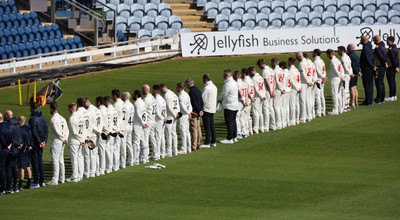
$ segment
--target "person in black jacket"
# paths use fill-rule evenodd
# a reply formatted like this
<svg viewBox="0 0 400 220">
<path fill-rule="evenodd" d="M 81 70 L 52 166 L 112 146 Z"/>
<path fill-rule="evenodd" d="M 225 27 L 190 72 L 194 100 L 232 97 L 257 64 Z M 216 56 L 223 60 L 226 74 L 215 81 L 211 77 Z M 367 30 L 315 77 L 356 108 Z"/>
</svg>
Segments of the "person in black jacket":
<svg viewBox="0 0 400 220">
<path fill-rule="evenodd" d="M 376 75 L 375 78 L 375 84 L 377 91 L 377 95 L 374 101 L 377 104 L 384 102 L 385 93 L 385 89 L 384 78 L 386 70 L 388 66 L 387 62 L 388 58 L 386 48 L 385 49 L 385 44 L 381 39 L 380 35 L 376 35 L 373 40 L 376 46 L 374 52 L 375 61 L 375 65 L 374 70 Z"/>
<path fill-rule="evenodd" d="M 4 112 L 4 117 L 8 127 L 11 134 L 12 141 L 12 145 L 7 160 L 7 174 L 6 172 L 8 183 L 7 181 L 7 186 L 6 193 L 19 192 L 19 189 L 17 184 L 18 182 L 18 175 L 17 166 L 19 149 L 21 142 L 21 133 L 18 121 L 14 116 L 12 111 L 8 110 Z"/>
<path fill-rule="evenodd" d="M 32 164 L 34 181 L 31 185 L 31 188 L 35 188 L 44 187 L 45 185 L 44 181 L 45 181 L 44 173 L 43 162 L 42 158 L 43 150 L 47 142 L 48 132 L 48 127 L 46 122 L 43 116 L 42 117 L 42 112 L 38 110 L 40 104 L 36 103 L 31 103 L 31 116 L 29 120 L 29 125 L 32 133 L 33 143 L 33 148 L 31 152 L 31 160 Z"/>
<path fill-rule="evenodd" d="M 351 65 L 353 72 L 352 78 L 351 78 L 349 87 L 350 87 L 352 103 L 353 108 L 358 108 L 358 94 L 357 85 L 358 77 L 362 77 L 361 68 L 360 69 L 359 59 L 354 50 L 355 49 L 355 45 L 353 44 L 349 44 L 347 47 L 347 49 L 348 53 L 347 53 L 351 60 Z"/>
<path fill-rule="evenodd" d="M 369 40 L 368 36 L 362 36 L 360 42 L 363 46 L 362 51 L 360 57 L 360 61 L 362 76 L 363 85 L 365 92 L 365 99 L 363 103 L 363 105 L 372 105 L 373 99 L 373 80 L 375 64 L 374 56 L 374 52 L 373 52 L 371 43 Z"/>
<path fill-rule="evenodd" d="M 22 188 L 26 189 L 30 189 L 32 175 L 30 167 L 30 160 L 29 153 L 33 148 L 33 143 L 32 136 L 29 125 L 25 124 L 26 120 L 26 116 L 20 116 L 18 119 L 19 125 L 21 129 L 22 144 L 20 145 L 18 159 L 20 175 L 19 186 L 20 190 L 21 190 L 25 174 L 24 171 L 26 170 L 28 178 L 26 185 Z"/>
<path fill-rule="evenodd" d="M 202 93 L 198 87 L 196 87 L 193 79 L 187 79 L 185 82 L 186 87 L 189 88 L 189 95 L 191 104 L 193 109 L 191 115 L 190 125 L 191 141 L 191 146 L 192 150 L 200 149 L 200 148 L 202 141 L 202 131 L 200 125 L 200 119 L 203 115 L 203 102 Z"/>
<path fill-rule="evenodd" d="M 1 112 L 0 114 L 0 196 L 5 195 L 6 185 L 7 180 L 6 179 L 6 161 L 8 157 L 9 153 L 9 151 L 11 148 L 12 143 L 11 134 L 8 128 L 7 123 L 3 122 L 3 116 Z"/>
<path fill-rule="evenodd" d="M 388 59 L 387 78 L 388 83 L 389 87 L 389 98 L 386 98 L 385 101 L 395 101 L 397 100 L 396 91 L 396 81 L 395 77 L 396 75 L 396 71 L 398 74 L 399 70 L 399 59 L 398 50 L 396 46 L 394 43 L 395 37 L 391 36 L 387 38 L 388 50 Z"/>
</svg>

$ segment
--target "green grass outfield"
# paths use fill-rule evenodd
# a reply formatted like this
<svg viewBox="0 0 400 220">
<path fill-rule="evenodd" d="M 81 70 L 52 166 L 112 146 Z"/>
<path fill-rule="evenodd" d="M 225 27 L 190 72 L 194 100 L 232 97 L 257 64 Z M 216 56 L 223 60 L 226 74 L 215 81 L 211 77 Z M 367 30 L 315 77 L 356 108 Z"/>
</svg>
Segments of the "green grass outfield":
<svg viewBox="0 0 400 220">
<path fill-rule="evenodd" d="M 188 155 L 164 159 L 159 162 L 168 167 L 162 170 L 148 170 L 142 165 L 129 168 L 103 176 L 72 183 L 24 191 L 10 196 L 0 197 L 0 219 L 207 219 L 383 219 L 400 219 L 400 100 L 359 109 L 342 115 L 318 118 L 309 123 L 274 132 L 260 134 L 243 140 L 233 145 L 219 144 L 217 148 L 200 150 Z M 178 59 L 96 74 L 61 80 L 61 86 L 65 93 L 59 102 L 61 114 L 68 118 L 66 105 L 80 96 L 86 96 L 92 99 L 99 95 L 108 95 L 112 89 L 118 88 L 122 91 L 132 91 L 139 88 L 141 84 L 165 83 L 174 90 L 176 84 L 191 76 L 202 90 L 201 75 L 209 71 L 220 90 L 223 82 L 222 71 L 227 68 L 234 70 L 254 65 L 260 56 L 245 57 Z M 0 89 L 0 110 L 11 109 L 18 115 L 30 115 L 28 106 L 19 107 L 16 88 Z M 218 140 L 225 138 L 225 128 L 221 114 L 217 114 Z M 51 176 L 51 167 L 49 159 L 49 147 L 45 151 L 47 181 Z M 326 93 L 330 111 L 330 93 L 328 85 Z M 47 105 L 43 110 L 47 119 L 50 119 Z M 364 93 L 359 80 L 360 95 L 362 99 Z M 37 85 L 40 90 L 45 83 Z M 287 56 L 279 56 L 286 60 Z"/>
</svg>

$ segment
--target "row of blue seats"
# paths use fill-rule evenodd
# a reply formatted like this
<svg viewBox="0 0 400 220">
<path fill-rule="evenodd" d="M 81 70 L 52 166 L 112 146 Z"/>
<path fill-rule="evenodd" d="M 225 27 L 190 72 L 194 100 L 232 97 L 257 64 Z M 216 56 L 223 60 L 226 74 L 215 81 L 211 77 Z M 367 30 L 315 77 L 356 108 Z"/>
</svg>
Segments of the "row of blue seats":
<svg viewBox="0 0 400 220">
<path fill-rule="evenodd" d="M 20 14 L 20 13 L 5 15 L 0 15 L 0 30 L 7 29 L 23 27 L 22 28 L 33 26 L 40 26 L 41 22 L 39 18 L 36 13 L 37 12 L 32 12 L 30 13 L 26 13 Z"/>
<path fill-rule="evenodd" d="M 147 16 L 141 18 L 139 17 L 129 17 L 128 19 L 121 17 L 117 17 L 116 22 L 116 29 L 125 32 L 136 33 L 141 29 L 145 29 L 149 31 L 156 29 L 166 30 L 166 29 L 170 28 L 178 30 L 182 28 L 183 26 L 182 22 L 180 17 L 176 16 L 172 16 L 168 18 L 163 16 L 158 16 L 155 18 Z"/>
<path fill-rule="evenodd" d="M 172 15 L 172 10 L 169 4 L 163 3 L 156 5 L 152 3 L 149 3 L 145 5 L 135 4 L 131 6 L 123 5 L 121 5 L 117 7 L 114 7 L 116 6 L 108 4 L 109 8 L 103 8 L 103 11 L 107 12 L 106 13 L 106 19 L 109 20 L 113 20 L 114 18 L 114 12 L 116 12 L 118 16 L 125 17 L 127 18 L 131 16 L 142 17 L 145 15 L 149 16 L 154 17 L 161 15 L 168 17 Z"/>
<path fill-rule="evenodd" d="M 121 4 L 124 4 L 130 6 L 134 4 L 139 4 L 144 5 L 148 3 L 159 4 L 163 3 L 162 2 L 161 0 L 98 0 L 98 2 L 100 2 L 104 4 L 111 4 L 115 6 L 117 6 Z M 98 3 L 96 5 L 97 8 L 103 8 L 103 5 Z"/>
<path fill-rule="evenodd" d="M 0 30 L 0 44 L 3 45 L 16 43 L 23 42 L 31 42 L 37 40 L 48 40 L 61 39 L 63 36 L 61 31 L 58 27 L 57 25 L 57 28 L 52 28 L 52 26 L 48 25 L 44 26 L 40 26 L 36 27 L 36 26 L 24 28 Z"/>
<path fill-rule="evenodd" d="M 0 6 L 0 15 L 6 14 L 17 13 L 19 12 L 18 8 L 15 4 L 14 1 L 1 1 Z"/>
<path fill-rule="evenodd" d="M 166 30 L 155 29 L 151 31 L 143 29 L 140 29 L 137 34 L 137 38 L 140 39 L 147 37 L 152 37 L 169 35 L 173 35 L 179 33 L 186 33 L 191 32 L 190 29 L 184 28 L 178 30 L 170 28 Z"/>
<path fill-rule="evenodd" d="M 30 56 L 34 55 L 47 53 L 73 49 L 82 48 L 84 47 L 84 45 L 79 37 L 75 36 L 77 37 L 64 39 L 59 39 L 52 41 L 51 40 L 47 41 L 39 41 L 41 42 L 36 41 L 32 43 L 29 42 L 25 44 L 25 43 L 16 44 L 3 46 L 0 46 L 0 55 L 2 60 L 7 59 L 14 58 L 18 58 L 26 56 Z"/>
</svg>

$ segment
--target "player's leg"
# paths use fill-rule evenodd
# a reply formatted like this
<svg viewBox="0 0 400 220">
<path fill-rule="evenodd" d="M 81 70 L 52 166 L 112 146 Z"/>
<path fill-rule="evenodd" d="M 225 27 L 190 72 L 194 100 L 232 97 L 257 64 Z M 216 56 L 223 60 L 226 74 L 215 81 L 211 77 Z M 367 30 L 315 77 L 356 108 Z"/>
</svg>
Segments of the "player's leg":
<svg viewBox="0 0 400 220">
<path fill-rule="evenodd" d="M 90 158 L 91 160 L 90 155 L 89 148 L 87 146 L 83 146 L 85 147 L 82 147 L 82 152 L 84 164 L 83 170 L 84 168 L 83 178 L 89 178 L 90 176 L 90 165 L 91 163 Z"/>
<path fill-rule="evenodd" d="M 91 177 L 91 178 L 96 176 L 98 160 L 97 161 L 98 155 L 98 147 L 96 144 L 95 149 L 91 150 L 89 150 L 90 162 L 89 177 Z M 94 142 L 92 143 L 97 143 L 98 136 L 92 136 L 90 139 Z"/>
<path fill-rule="evenodd" d="M 126 167 L 127 147 L 127 131 L 121 131 L 121 132 L 123 136 L 120 140 L 120 144 L 119 157 L 119 166 L 122 170 L 123 169 Z"/>
<path fill-rule="evenodd" d="M 72 170 L 72 174 L 71 177 L 66 180 L 68 182 L 77 182 L 78 180 L 78 155 L 79 145 L 73 144 L 69 144 L 70 158 Z"/>
<path fill-rule="evenodd" d="M 156 136 L 156 127 L 155 129 L 156 124 L 154 123 L 152 123 L 151 127 L 152 127 L 150 131 L 149 141 L 150 141 L 152 148 L 152 154 L 154 159 L 154 155 L 157 150 L 158 152 L 158 141 L 159 137 Z"/>
<path fill-rule="evenodd" d="M 322 108 L 322 104 L 321 100 L 322 102 L 321 93 L 321 88 L 322 84 L 320 82 L 320 88 L 316 87 L 315 92 L 315 116 L 317 117 L 321 117 Z"/>
<path fill-rule="evenodd" d="M 306 122 L 307 116 L 306 104 L 307 94 L 307 84 L 301 84 L 302 93 L 301 91 L 299 98 L 300 110 L 300 114 L 299 119 L 300 123 L 302 123 Z"/>
<path fill-rule="evenodd" d="M 165 154 L 167 157 L 171 157 L 172 155 L 172 123 L 170 123 L 165 125 L 165 133 L 166 145 L 166 149 Z M 170 120 L 172 119 L 167 119 Z"/>
<path fill-rule="evenodd" d="M 99 146 L 96 148 L 98 149 L 99 161 L 99 175 L 103 175 L 105 174 L 106 164 L 106 140 L 104 140 L 100 137 L 99 139 L 98 137 L 97 144 L 95 145 Z"/>
<path fill-rule="evenodd" d="M 134 132 L 132 133 L 133 137 L 132 139 L 133 141 L 133 163 L 134 165 L 138 165 L 139 164 L 140 152 L 140 144 L 141 140 L 143 137 L 143 128 L 139 126 L 134 126 Z"/>
<path fill-rule="evenodd" d="M 61 152 L 62 146 L 62 144 L 55 143 L 53 142 L 50 150 L 52 162 L 53 168 L 53 176 L 51 180 L 46 184 L 53 185 L 58 185 L 59 178 L 60 172 L 60 162 L 59 160 Z"/>
<path fill-rule="evenodd" d="M 59 156 L 59 177 L 58 182 L 62 184 L 63 183 L 65 182 L 65 165 L 64 156 L 65 144 L 62 144 L 61 146 L 61 150 Z"/>
<path fill-rule="evenodd" d="M 274 106 L 275 115 L 276 127 L 277 129 L 281 129 L 282 127 L 282 116 L 281 114 L 282 112 L 281 107 L 282 109 L 281 102 L 281 91 L 277 90 L 275 92 Z"/>
<path fill-rule="evenodd" d="M 177 156 L 178 154 L 178 139 L 176 129 L 176 121 L 175 119 L 172 123 L 172 129 L 171 133 L 172 143 L 172 154 L 173 156 Z"/>
<path fill-rule="evenodd" d="M 319 93 L 320 91 L 321 107 L 321 116 L 325 116 L 326 114 L 326 108 L 325 93 L 324 91 L 325 85 L 324 83 L 321 83 L 320 86 L 321 87 Z"/>
<path fill-rule="evenodd" d="M 252 112 L 253 130 L 254 134 L 258 134 L 260 127 L 260 111 L 259 106 L 260 100 L 259 98 L 255 98 L 255 101 L 251 103 L 252 108 Z"/>
<path fill-rule="evenodd" d="M 127 159 L 126 166 L 133 166 L 134 157 L 133 148 L 133 134 L 132 130 L 130 130 L 126 132 L 126 143 Z"/>
</svg>

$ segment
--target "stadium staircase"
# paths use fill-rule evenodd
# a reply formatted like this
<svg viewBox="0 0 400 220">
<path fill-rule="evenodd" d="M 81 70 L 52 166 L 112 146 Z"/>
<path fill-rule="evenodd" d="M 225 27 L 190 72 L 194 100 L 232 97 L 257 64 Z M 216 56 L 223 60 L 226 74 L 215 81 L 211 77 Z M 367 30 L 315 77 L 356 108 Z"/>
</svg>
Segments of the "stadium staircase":
<svg viewBox="0 0 400 220">
<path fill-rule="evenodd" d="M 198 8 L 193 2 L 194 1 L 186 0 L 163 0 L 163 2 L 168 3 L 170 4 L 172 9 L 173 13 L 181 17 L 182 19 L 183 26 L 191 30 L 191 32 L 209 32 L 215 30 L 215 26 L 213 21 L 211 20 L 207 20 L 202 8 Z"/>
</svg>

